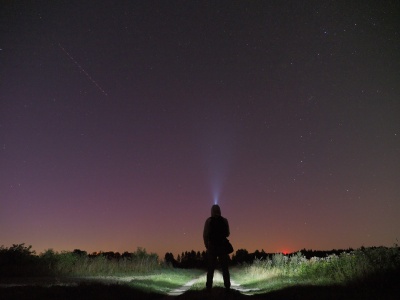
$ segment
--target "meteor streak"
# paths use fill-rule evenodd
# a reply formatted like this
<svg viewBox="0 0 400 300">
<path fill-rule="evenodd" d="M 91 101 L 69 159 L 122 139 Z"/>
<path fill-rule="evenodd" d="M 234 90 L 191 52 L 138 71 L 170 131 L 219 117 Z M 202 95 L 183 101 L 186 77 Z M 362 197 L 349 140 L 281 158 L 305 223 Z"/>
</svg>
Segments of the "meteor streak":
<svg viewBox="0 0 400 300">
<path fill-rule="evenodd" d="M 59 48 L 71 59 L 74 63 L 86 76 L 105 96 L 109 96 L 108 95 L 102 87 L 91 77 L 88 73 L 74 58 L 59 42 L 58 44 Z"/>
</svg>

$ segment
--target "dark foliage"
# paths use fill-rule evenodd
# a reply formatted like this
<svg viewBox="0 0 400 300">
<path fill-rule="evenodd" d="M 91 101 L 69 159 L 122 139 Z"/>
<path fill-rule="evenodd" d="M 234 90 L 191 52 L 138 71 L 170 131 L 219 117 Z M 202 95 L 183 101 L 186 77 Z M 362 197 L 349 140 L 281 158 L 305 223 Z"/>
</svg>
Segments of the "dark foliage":
<svg viewBox="0 0 400 300">
<path fill-rule="evenodd" d="M 118 252 L 97 252 L 90 254 L 80 249 L 76 249 L 71 252 L 65 252 L 57 253 L 50 249 L 38 255 L 32 250 L 32 246 L 27 246 L 23 243 L 21 244 L 14 244 L 9 248 L 2 246 L 0 248 L 0 277 L 24 277 L 53 276 L 60 275 L 64 271 L 73 269 L 76 266 L 83 262 L 95 262 L 97 258 L 105 257 L 107 262 L 113 263 L 117 263 L 122 259 L 130 262 L 143 261 L 147 259 L 147 263 L 152 266 L 158 265 L 158 256 L 155 254 L 148 254 L 144 249 L 140 248 L 135 252 L 124 252 L 122 255 Z M 138 263 L 143 265 L 145 263 Z"/>
<path fill-rule="evenodd" d="M 0 277 L 9 277 L 22 275 L 27 276 L 31 276 L 38 273 L 41 273 L 40 263 L 39 262 L 35 252 L 31 250 L 32 246 L 27 246 L 26 247 L 24 243 L 20 244 L 14 244 L 8 248 L 0 247 Z"/>
<path fill-rule="evenodd" d="M 175 258 L 173 254 L 168 252 L 165 254 L 164 261 L 168 264 L 176 268 L 182 268 L 187 269 L 192 268 L 205 269 L 207 266 L 207 253 L 204 251 L 201 252 L 192 250 L 183 252 Z M 257 250 L 253 253 L 249 253 L 246 249 L 238 249 L 232 256 L 230 261 L 230 265 L 232 266 L 244 264 L 251 264 L 255 259 L 262 260 L 271 259 L 277 253 L 267 253 L 263 250 Z M 349 253 L 355 250 L 350 248 L 345 250 L 340 249 L 336 249 L 327 251 L 309 250 L 305 249 L 291 253 L 285 254 L 285 256 L 290 256 L 294 254 L 300 252 L 305 258 L 309 259 L 313 257 L 323 258 L 328 256 L 334 254 L 338 255 L 345 252 Z"/>
<path fill-rule="evenodd" d="M 150 293 L 129 287 L 125 285 L 109 285 L 96 283 L 94 284 L 81 284 L 77 286 L 53 286 L 49 287 L 39 286 L 28 286 L 18 287 L 0 288 L 0 298 L 3 300 L 29 300 L 36 299 L 40 300 L 53 299 L 86 299 L 84 300 L 93 299 L 99 300 L 100 299 L 106 300 L 110 299 L 135 299 L 139 300 L 150 299 L 163 299 L 165 296 L 161 294 L 154 293 Z"/>
<path fill-rule="evenodd" d="M 195 252 L 193 249 L 192 251 L 191 251 L 182 252 L 182 254 L 178 255 L 177 259 L 175 259 L 173 254 L 171 253 L 166 253 L 165 256 L 165 262 L 177 268 L 192 269 L 194 268 L 199 269 L 205 269 L 207 266 L 207 255 L 205 251 L 200 252 L 200 251 Z"/>
</svg>

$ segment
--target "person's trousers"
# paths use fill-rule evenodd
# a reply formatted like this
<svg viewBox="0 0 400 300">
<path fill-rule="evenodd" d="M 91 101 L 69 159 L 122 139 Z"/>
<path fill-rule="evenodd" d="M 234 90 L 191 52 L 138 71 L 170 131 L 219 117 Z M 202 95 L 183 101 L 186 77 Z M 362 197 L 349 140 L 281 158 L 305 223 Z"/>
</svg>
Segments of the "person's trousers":
<svg viewBox="0 0 400 300">
<path fill-rule="evenodd" d="M 228 266 L 229 262 L 229 258 L 228 254 L 219 254 L 213 251 L 207 251 L 208 257 L 208 267 L 207 278 L 206 287 L 211 290 L 213 283 L 214 272 L 216 268 L 218 260 L 219 260 L 221 266 L 225 288 L 230 288 L 231 285 L 230 280 L 230 276 Z"/>
</svg>

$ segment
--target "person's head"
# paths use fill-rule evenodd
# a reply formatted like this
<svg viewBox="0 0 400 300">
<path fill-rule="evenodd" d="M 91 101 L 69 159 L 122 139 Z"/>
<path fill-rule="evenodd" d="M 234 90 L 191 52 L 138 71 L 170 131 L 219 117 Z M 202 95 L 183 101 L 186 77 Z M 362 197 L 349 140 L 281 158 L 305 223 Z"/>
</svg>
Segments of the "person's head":
<svg viewBox="0 0 400 300">
<path fill-rule="evenodd" d="M 219 206 L 220 205 L 213 205 L 211 209 L 211 216 L 214 217 L 221 216 L 221 210 Z"/>
</svg>

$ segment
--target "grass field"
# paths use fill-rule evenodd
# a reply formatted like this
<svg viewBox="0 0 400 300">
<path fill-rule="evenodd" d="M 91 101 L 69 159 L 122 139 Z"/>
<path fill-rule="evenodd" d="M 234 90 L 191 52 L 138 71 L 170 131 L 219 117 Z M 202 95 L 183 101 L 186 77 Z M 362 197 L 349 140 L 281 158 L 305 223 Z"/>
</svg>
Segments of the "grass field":
<svg viewBox="0 0 400 300">
<path fill-rule="evenodd" d="M 175 269 L 154 260 L 152 255 L 140 250 L 135 257 L 128 260 L 117 260 L 100 258 L 92 259 L 67 253 L 46 253 L 47 257 L 32 255 L 28 248 L 23 246 L 12 250 L 17 250 L 10 256 L 10 249 L 1 248 L 0 254 L 7 253 L 7 261 L 0 255 L 0 299 L 157 299 L 172 298 L 169 294 L 197 278 L 180 296 L 176 296 L 180 299 L 242 299 L 246 298 L 257 299 L 398 299 L 400 294 L 400 247 L 361 248 L 352 252 L 320 258 L 307 259 L 299 253 L 289 256 L 276 254 L 270 259 L 256 260 L 252 263 L 231 268 L 232 290 L 229 294 L 225 293 L 220 274 L 215 274 L 214 287 L 210 293 L 205 290 L 205 270 L 189 270 Z M 10 265 L 10 258 L 15 259 Z M 9 277 L 6 272 L 13 275 Z"/>
</svg>

